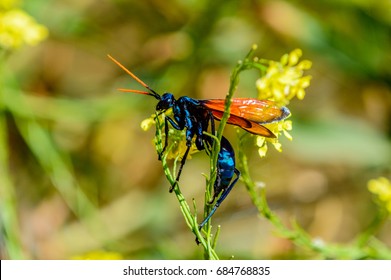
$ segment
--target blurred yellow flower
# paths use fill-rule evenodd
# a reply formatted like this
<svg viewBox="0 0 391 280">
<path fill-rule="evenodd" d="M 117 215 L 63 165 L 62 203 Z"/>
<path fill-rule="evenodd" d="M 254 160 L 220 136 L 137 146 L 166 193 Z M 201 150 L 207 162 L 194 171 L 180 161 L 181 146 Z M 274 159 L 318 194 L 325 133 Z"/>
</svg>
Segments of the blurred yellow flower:
<svg viewBox="0 0 391 280">
<path fill-rule="evenodd" d="M 151 117 L 146 119 L 142 121 L 140 127 L 141 125 L 142 130 L 146 131 L 148 130 L 156 123 L 154 117 L 156 115 L 152 115 Z"/>
<path fill-rule="evenodd" d="M 20 47 L 25 44 L 32 46 L 37 44 L 43 40 L 48 36 L 48 31 L 46 27 L 37 23 L 34 18 L 33 18 L 25 12 L 21 10 L 17 9 L 13 9 L 5 12 L 0 12 L 0 47 L 7 49 L 15 49 Z"/>
<path fill-rule="evenodd" d="M 279 62 L 275 61 L 269 61 L 269 65 L 265 75 L 256 81 L 256 86 L 258 90 L 258 99 L 267 99 L 276 101 L 278 105 L 283 106 L 289 104 L 289 101 L 296 96 L 299 99 L 303 99 L 305 95 L 305 90 L 310 84 L 311 76 L 303 76 L 303 71 L 311 68 L 312 62 L 308 60 L 304 60 L 299 62 L 302 52 L 300 49 L 296 49 L 288 54 L 283 55 Z"/>
<path fill-rule="evenodd" d="M 373 179 L 368 182 L 368 188 L 370 192 L 376 195 L 380 203 L 384 205 L 388 212 L 391 214 L 391 183 L 388 179 L 384 177 L 381 177 L 377 179 Z"/>
<path fill-rule="evenodd" d="M 261 158 L 265 156 L 267 156 L 266 155 L 268 148 L 265 137 L 258 136 L 256 139 L 256 144 L 258 147 L 258 153 Z"/>
<path fill-rule="evenodd" d="M 120 254 L 116 252 L 100 251 L 93 251 L 85 254 L 72 257 L 73 260 L 123 260 L 123 256 Z"/>
<path fill-rule="evenodd" d="M 7 10 L 15 7 L 21 2 L 18 0 L 1 0 L 0 5 L 0 10 L 2 9 Z"/>
</svg>

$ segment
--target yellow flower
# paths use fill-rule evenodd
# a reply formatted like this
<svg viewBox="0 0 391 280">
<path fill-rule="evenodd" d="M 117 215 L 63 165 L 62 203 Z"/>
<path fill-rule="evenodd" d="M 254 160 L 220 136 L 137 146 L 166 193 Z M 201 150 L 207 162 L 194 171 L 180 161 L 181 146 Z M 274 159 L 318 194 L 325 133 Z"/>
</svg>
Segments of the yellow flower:
<svg viewBox="0 0 391 280">
<path fill-rule="evenodd" d="M 1 0 L 0 5 L 0 10 L 3 9 L 8 10 L 6 9 L 10 9 L 16 7 L 19 3 L 21 1 L 17 0 Z"/>
<path fill-rule="evenodd" d="M 376 195 L 380 203 L 385 206 L 385 207 L 390 214 L 391 214 L 391 183 L 388 179 L 384 177 L 381 177 L 377 179 L 373 179 L 368 182 L 368 187 L 369 191 Z"/>
<path fill-rule="evenodd" d="M 93 251 L 85 254 L 72 257 L 73 260 L 123 260 L 123 256 L 120 254 L 116 252 L 100 251 Z"/>
<path fill-rule="evenodd" d="M 268 148 L 265 137 L 258 136 L 256 139 L 256 144 L 258 147 L 258 151 L 259 155 L 261 158 L 266 156 L 266 155 Z"/>
<path fill-rule="evenodd" d="M 156 124 L 155 119 L 155 115 L 150 116 L 152 117 L 146 119 L 142 121 L 140 125 L 142 129 L 142 130 L 146 131 L 150 129 L 152 126 Z"/>
<path fill-rule="evenodd" d="M 269 61 L 269 65 L 265 75 L 256 81 L 256 86 L 258 90 L 258 99 L 267 99 L 276 101 L 278 105 L 283 106 L 289 104 L 289 101 L 296 96 L 299 99 L 303 99 L 305 95 L 305 90 L 310 84 L 311 76 L 303 76 L 303 71 L 311 68 L 312 62 L 308 60 L 305 60 L 298 62 L 303 52 L 299 49 L 295 49 L 291 53 L 283 55 L 280 61 Z"/>
<path fill-rule="evenodd" d="M 303 76 L 305 70 L 311 69 L 312 61 L 306 60 L 300 61 L 300 57 L 302 56 L 302 52 L 300 49 L 296 49 L 288 54 L 284 54 L 279 61 L 268 61 L 268 67 L 265 74 L 256 81 L 256 85 L 259 99 L 266 99 L 275 101 L 280 106 L 285 106 L 295 97 L 301 100 L 305 97 L 305 90 L 310 84 L 311 76 Z M 281 144 L 277 138 L 282 134 L 291 141 L 292 137 L 289 132 L 292 128 L 292 121 L 288 120 L 284 120 L 282 121 L 264 125 L 268 128 L 276 135 L 276 138 L 266 138 L 258 135 L 256 143 L 259 149 L 258 150 L 260 156 L 265 157 L 267 150 L 267 144 L 271 143 L 275 149 L 281 152 L 282 148 Z"/>
<path fill-rule="evenodd" d="M 267 143 L 271 143 L 277 151 L 282 152 L 282 146 L 278 139 L 278 138 L 282 133 L 287 139 L 291 140 L 293 139 L 289 132 L 292 128 L 292 121 L 290 120 L 285 120 L 278 122 L 269 124 L 265 124 L 266 127 L 273 132 L 274 135 L 276 135 L 276 138 L 269 138 L 261 136 L 257 136 L 256 140 L 256 144 L 258 147 L 258 152 L 260 156 L 261 157 L 262 157 L 266 156 L 267 148 Z"/>
<path fill-rule="evenodd" d="M 4 12 L 0 12 L 0 47 L 7 49 L 15 49 L 20 47 L 24 44 L 30 45 L 32 46 L 37 44 L 43 40 L 48 36 L 48 31 L 46 27 L 37 23 L 32 17 L 23 11 L 18 9 L 14 9 Z"/>
</svg>

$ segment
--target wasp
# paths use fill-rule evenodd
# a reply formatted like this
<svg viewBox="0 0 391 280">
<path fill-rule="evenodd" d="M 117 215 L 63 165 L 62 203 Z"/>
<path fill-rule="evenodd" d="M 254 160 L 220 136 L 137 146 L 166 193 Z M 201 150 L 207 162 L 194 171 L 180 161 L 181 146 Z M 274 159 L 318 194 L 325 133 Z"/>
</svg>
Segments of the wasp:
<svg viewBox="0 0 391 280">
<path fill-rule="evenodd" d="M 170 188 L 170 193 L 179 180 L 194 138 L 196 147 L 200 151 L 205 149 L 207 144 L 210 148 L 213 143 L 212 138 L 204 134 L 211 125 L 211 134 L 215 135 L 215 120 L 219 121 L 223 118 L 225 103 L 225 99 L 207 99 L 201 100 L 192 98 L 187 96 L 183 96 L 176 99 L 173 94 L 167 92 L 161 95 L 155 91 L 119 62 L 110 55 L 108 57 L 128 74 L 136 81 L 146 89 L 146 91 L 133 89 L 118 89 L 123 92 L 129 92 L 153 96 L 158 102 L 155 109 L 159 113 L 163 113 L 169 109 L 173 109 L 173 117 L 165 116 L 165 143 L 162 151 L 159 155 L 159 160 L 167 147 L 169 125 L 178 130 L 185 130 L 186 150 L 182 158 L 175 182 Z M 253 134 L 271 138 L 277 137 L 263 124 L 265 124 L 281 121 L 290 115 L 290 110 L 286 107 L 279 107 L 273 101 L 250 98 L 233 98 L 230 108 L 230 113 L 227 123 L 241 128 L 248 132 Z M 220 195 L 214 206 L 209 214 L 200 225 L 201 229 L 215 212 L 219 206 L 227 196 L 239 178 L 240 173 L 235 166 L 235 153 L 229 141 L 223 136 L 220 143 L 220 149 L 217 162 L 217 176 L 214 185 L 214 195 L 211 204 Z M 236 178 L 232 181 L 234 174 L 236 174 Z"/>
</svg>

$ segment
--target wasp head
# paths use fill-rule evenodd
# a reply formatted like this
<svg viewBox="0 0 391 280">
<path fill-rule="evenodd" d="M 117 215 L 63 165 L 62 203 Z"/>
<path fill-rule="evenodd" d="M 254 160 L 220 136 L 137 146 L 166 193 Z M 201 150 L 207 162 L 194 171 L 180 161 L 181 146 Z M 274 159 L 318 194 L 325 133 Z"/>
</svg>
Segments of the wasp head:
<svg viewBox="0 0 391 280">
<path fill-rule="evenodd" d="M 174 94 L 168 93 L 164 93 L 161 97 L 161 98 L 157 105 L 156 104 L 156 109 L 157 111 L 161 111 L 166 110 L 173 107 L 175 103 L 175 99 L 173 95 Z"/>
</svg>

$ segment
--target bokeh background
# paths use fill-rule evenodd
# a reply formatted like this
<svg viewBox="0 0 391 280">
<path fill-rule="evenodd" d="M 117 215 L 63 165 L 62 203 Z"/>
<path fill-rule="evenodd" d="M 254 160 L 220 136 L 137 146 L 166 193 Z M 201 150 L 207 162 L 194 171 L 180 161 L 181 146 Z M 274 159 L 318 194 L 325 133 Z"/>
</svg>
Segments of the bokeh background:
<svg viewBox="0 0 391 280">
<path fill-rule="evenodd" d="M 142 131 L 139 123 L 154 112 L 156 101 L 151 97 L 117 92 L 118 87 L 141 88 L 106 57 L 113 55 L 158 92 L 172 91 L 177 97 L 185 95 L 200 99 L 224 97 L 228 89 L 230 73 L 238 60 L 244 57 L 254 43 L 258 44 L 257 56 L 278 61 L 282 55 L 298 48 L 303 49 L 303 58 L 313 61 L 311 84 L 303 101 L 293 101 L 289 107 L 293 114 L 293 142 L 283 140 L 283 152 L 270 151 L 265 159 L 259 158 L 255 147 L 248 147 L 252 176 L 266 186 L 269 205 L 287 223 L 295 219 L 314 239 L 327 243 L 349 244 L 377 218 L 378 207 L 367 187 L 368 180 L 382 176 L 391 177 L 391 4 L 389 0 L 314 1 L 218 0 L 214 1 L 154 0 L 27 0 L 17 5 L 50 31 L 46 40 L 35 46 L 23 46 L 13 51 L 2 51 L 0 101 L 2 146 L 0 179 L 2 222 L 0 245 L 0 258 L 54 259 L 89 258 L 164 259 L 202 259 L 202 249 L 195 244 L 194 237 L 185 224 L 175 196 L 168 192 L 169 185 L 165 178 L 152 141 L 154 130 Z M 213 222 L 222 226 L 216 251 L 221 258 L 250 259 L 301 259 L 320 258 L 317 254 L 296 246 L 276 234 L 272 225 L 258 215 L 240 181 L 214 216 Z M 202 172 L 208 174 L 209 161 L 204 152 L 187 162 L 181 180 L 181 189 L 191 205 L 194 197 L 201 219 L 205 182 Z M 242 76 L 237 96 L 256 97 L 255 72 L 245 72 Z M 391 247 L 391 225 L 388 219 L 374 233 L 375 238 Z M 236 148 L 235 129 L 227 128 L 226 133 Z"/>
</svg>

